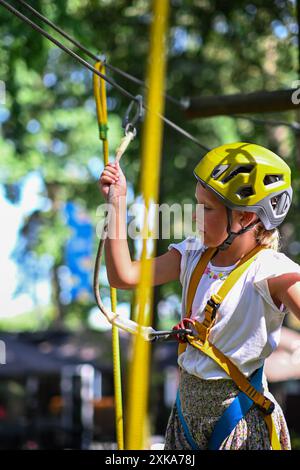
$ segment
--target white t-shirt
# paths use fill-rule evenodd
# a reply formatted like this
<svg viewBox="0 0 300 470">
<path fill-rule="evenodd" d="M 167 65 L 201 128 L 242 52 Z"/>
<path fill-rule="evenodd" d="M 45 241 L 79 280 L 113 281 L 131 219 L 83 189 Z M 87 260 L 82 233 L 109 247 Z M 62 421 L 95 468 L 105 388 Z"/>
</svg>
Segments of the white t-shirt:
<svg viewBox="0 0 300 470">
<path fill-rule="evenodd" d="M 234 362 L 237 367 L 247 376 L 263 365 L 265 359 L 277 348 L 280 338 L 280 330 L 283 319 L 287 311 L 283 305 L 279 309 L 274 303 L 269 291 L 267 279 L 286 273 L 296 272 L 300 273 L 300 266 L 283 254 L 270 249 L 262 250 L 232 288 L 224 299 L 218 311 L 217 321 L 211 330 L 209 338 L 212 343 Z M 197 288 L 192 307 L 192 318 L 196 318 L 201 322 L 204 318 L 204 308 L 211 295 L 217 292 L 231 271 L 235 266 L 221 267 L 214 266 L 209 262 Z M 206 247 L 197 239 L 190 237 L 177 244 L 170 244 L 168 249 L 174 248 L 181 253 L 180 280 L 182 287 L 182 317 L 186 316 L 185 306 L 188 287 L 191 275 Z M 209 357 L 188 345 L 185 351 L 178 357 L 178 364 L 189 373 L 204 379 L 214 379 L 229 378 L 227 374 Z"/>
</svg>

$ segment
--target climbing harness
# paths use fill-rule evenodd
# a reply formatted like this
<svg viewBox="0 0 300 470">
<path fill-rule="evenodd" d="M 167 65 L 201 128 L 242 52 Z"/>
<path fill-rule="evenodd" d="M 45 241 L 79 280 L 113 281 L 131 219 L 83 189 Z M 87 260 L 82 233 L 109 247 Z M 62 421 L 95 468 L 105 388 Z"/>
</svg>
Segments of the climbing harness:
<svg viewBox="0 0 300 470">
<path fill-rule="evenodd" d="M 268 428 L 272 450 L 280 450 L 281 448 L 274 423 L 271 414 L 274 409 L 274 403 L 261 393 L 262 385 L 261 381 L 262 373 L 262 368 L 254 374 L 250 380 L 241 372 L 233 362 L 209 341 L 209 333 L 216 321 L 217 313 L 224 298 L 229 292 L 233 286 L 245 271 L 256 258 L 258 253 L 264 248 L 261 246 L 256 246 L 252 251 L 242 258 L 224 282 L 216 294 L 213 294 L 206 304 L 204 311 L 204 319 L 202 323 L 195 320 L 195 326 L 196 334 L 190 335 L 186 335 L 186 343 L 179 345 L 178 353 L 181 354 L 189 344 L 215 361 L 228 375 L 236 384 L 240 392 L 232 404 L 226 411 L 217 424 L 210 441 L 209 448 L 217 450 L 226 437 L 228 436 L 237 423 L 246 413 L 254 403 L 263 413 L 264 419 Z M 199 281 L 209 261 L 216 253 L 217 248 L 208 248 L 201 257 L 192 275 L 188 290 L 186 305 L 187 319 L 191 316 L 192 304 Z M 177 400 L 177 407 L 180 420 L 184 429 L 187 428 L 181 409 L 179 394 Z M 186 437 L 192 447 L 196 445 L 194 441 L 190 439 L 190 433 L 185 432 Z"/>
</svg>

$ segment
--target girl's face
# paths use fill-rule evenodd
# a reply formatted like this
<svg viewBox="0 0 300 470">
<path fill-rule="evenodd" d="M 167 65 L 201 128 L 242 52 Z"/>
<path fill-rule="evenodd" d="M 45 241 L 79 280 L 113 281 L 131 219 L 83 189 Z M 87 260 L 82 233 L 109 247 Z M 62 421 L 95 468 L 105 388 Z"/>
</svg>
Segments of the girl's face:
<svg viewBox="0 0 300 470">
<path fill-rule="evenodd" d="M 211 247 L 219 246 L 227 237 L 227 213 L 226 208 L 212 192 L 206 189 L 198 182 L 196 188 L 195 196 L 198 204 L 203 204 L 204 216 L 204 234 L 203 232 L 204 239 L 203 241 L 206 246 Z"/>
</svg>

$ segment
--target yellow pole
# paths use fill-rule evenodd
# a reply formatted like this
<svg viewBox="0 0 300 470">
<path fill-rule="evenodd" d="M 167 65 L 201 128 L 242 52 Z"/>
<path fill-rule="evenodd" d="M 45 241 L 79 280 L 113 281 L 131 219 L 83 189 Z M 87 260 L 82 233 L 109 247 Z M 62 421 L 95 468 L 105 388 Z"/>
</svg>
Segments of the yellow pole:
<svg viewBox="0 0 300 470">
<path fill-rule="evenodd" d="M 116 433 L 118 450 L 124 450 L 123 419 L 122 392 L 120 355 L 119 336 L 119 332 L 117 327 L 113 324 L 112 329 L 112 343 L 113 365 L 114 386 L 115 396 L 115 411 Z M 95 74 L 93 75 L 94 85 L 94 91 L 99 129 L 99 136 L 102 141 L 103 145 L 104 164 L 106 165 L 109 160 L 109 151 L 107 135 L 107 106 L 105 80 Z M 111 307 L 112 312 L 116 312 L 117 304 L 117 293 L 115 288 L 110 287 Z M 105 66 L 102 62 L 97 62 L 94 67 L 104 75 L 105 75 Z"/>
<path fill-rule="evenodd" d="M 141 260 L 141 278 L 138 286 L 136 299 L 138 311 L 137 317 L 139 325 L 149 325 L 153 322 L 151 314 L 153 297 L 152 287 L 153 271 L 152 260 L 148 258 L 154 255 L 155 240 L 150 237 L 152 248 L 147 241 L 148 235 L 152 233 L 148 217 L 150 207 L 157 203 L 159 186 L 162 133 L 162 121 L 158 114 L 163 114 L 164 102 L 164 89 L 166 58 L 166 34 L 169 5 L 168 0 L 153 0 L 153 20 L 150 35 L 150 51 L 147 76 L 148 89 L 146 107 L 150 110 L 146 114 L 143 132 L 142 165 L 141 186 L 145 207 L 145 214 L 143 224 L 143 246 Z M 149 343 L 145 342 L 141 335 L 137 335 L 134 339 L 129 381 L 128 394 L 127 423 L 126 448 L 130 450 L 139 450 L 145 448 L 145 433 L 147 425 L 147 413 L 150 352 Z"/>
</svg>

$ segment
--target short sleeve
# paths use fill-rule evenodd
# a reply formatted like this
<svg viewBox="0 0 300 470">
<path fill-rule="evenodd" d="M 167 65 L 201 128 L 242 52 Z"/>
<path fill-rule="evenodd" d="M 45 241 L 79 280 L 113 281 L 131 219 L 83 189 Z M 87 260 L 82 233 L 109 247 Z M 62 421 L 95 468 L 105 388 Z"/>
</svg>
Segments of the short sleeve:
<svg viewBox="0 0 300 470">
<path fill-rule="evenodd" d="M 193 252 L 203 249 L 204 246 L 200 239 L 199 239 L 195 237 L 189 237 L 178 243 L 172 243 L 168 246 L 168 250 L 171 250 L 173 248 L 180 252 L 181 256 L 180 275 L 180 281 L 183 285 L 183 281 L 186 270 L 187 264 L 187 260 L 190 253 Z"/>
<path fill-rule="evenodd" d="M 186 250 L 186 239 L 178 243 L 172 243 L 168 246 L 168 250 L 170 250 L 173 248 L 180 252 L 181 256 L 180 271 L 180 281 L 182 285 L 183 283 L 183 277 L 186 267 L 186 258 L 185 254 Z"/>
<path fill-rule="evenodd" d="M 254 285 L 257 290 L 272 309 L 272 310 L 281 315 L 288 313 L 288 311 L 284 305 L 279 308 L 275 305 L 271 296 L 268 285 L 268 279 L 290 273 L 300 273 L 300 266 L 289 258 L 284 254 L 270 249 L 262 251 L 257 261 L 257 267 L 254 279 Z"/>
</svg>

